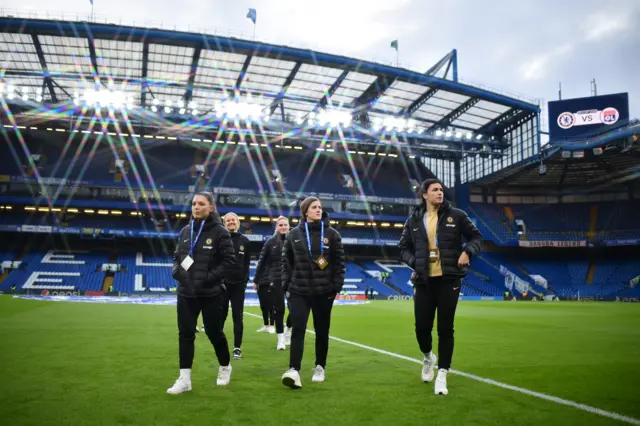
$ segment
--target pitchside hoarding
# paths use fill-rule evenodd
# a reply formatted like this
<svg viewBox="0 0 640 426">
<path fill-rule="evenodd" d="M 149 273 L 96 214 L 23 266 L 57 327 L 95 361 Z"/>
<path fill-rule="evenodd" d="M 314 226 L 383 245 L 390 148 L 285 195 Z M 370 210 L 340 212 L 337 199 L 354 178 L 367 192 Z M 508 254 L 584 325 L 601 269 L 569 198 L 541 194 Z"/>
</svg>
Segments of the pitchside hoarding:
<svg viewBox="0 0 640 426">
<path fill-rule="evenodd" d="M 573 139 L 586 138 L 608 130 L 612 126 L 629 120 L 629 109 L 628 92 L 608 95 L 553 101 L 548 103 L 549 121 L 549 136 L 551 141 Z"/>
</svg>

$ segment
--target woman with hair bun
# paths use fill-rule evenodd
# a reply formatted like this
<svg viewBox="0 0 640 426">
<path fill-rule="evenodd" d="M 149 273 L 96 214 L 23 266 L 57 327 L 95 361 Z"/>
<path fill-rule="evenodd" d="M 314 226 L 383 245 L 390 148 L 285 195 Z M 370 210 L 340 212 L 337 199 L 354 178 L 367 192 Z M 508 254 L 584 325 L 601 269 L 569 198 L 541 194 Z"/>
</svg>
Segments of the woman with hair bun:
<svg viewBox="0 0 640 426">
<path fill-rule="evenodd" d="M 220 216 L 216 211 L 213 194 L 206 192 L 199 192 L 194 197 L 192 203 L 192 216 L 189 224 L 182 229 L 175 249 L 172 276 L 178 281 L 177 294 L 177 314 L 179 337 L 179 353 L 180 375 L 172 387 L 166 391 L 170 394 L 179 394 L 191 390 L 191 371 L 194 355 L 196 331 L 198 316 L 202 313 L 205 332 L 214 348 L 219 364 L 217 384 L 223 386 L 229 384 L 232 368 L 230 364 L 230 354 L 227 340 L 223 330 L 224 306 L 228 301 L 225 287 L 223 283 L 227 269 L 235 263 L 235 255 L 230 235 L 223 225 Z"/>
</svg>

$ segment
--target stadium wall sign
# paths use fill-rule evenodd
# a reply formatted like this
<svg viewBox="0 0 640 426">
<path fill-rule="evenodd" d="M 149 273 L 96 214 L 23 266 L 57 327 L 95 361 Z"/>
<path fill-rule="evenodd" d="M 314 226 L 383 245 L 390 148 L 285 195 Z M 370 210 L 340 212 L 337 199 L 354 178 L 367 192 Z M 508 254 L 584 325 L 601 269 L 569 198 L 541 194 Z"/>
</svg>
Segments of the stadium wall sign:
<svg viewBox="0 0 640 426">
<path fill-rule="evenodd" d="M 389 295 L 387 298 L 387 300 L 399 301 L 402 300 L 413 300 L 413 295 Z"/>
<path fill-rule="evenodd" d="M 613 302 L 636 303 L 640 303 L 640 297 L 634 297 L 612 296 L 579 296 L 581 297 L 573 296 L 559 296 L 559 300 L 564 301 L 587 302 Z"/>
<path fill-rule="evenodd" d="M 49 290 L 45 289 L 40 292 L 41 297 L 42 296 L 81 296 L 83 292 L 79 291 L 73 291 L 53 290 Z"/>
<path fill-rule="evenodd" d="M 587 245 L 586 240 L 580 241 L 556 241 L 549 240 L 545 241 L 519 241 L 518 244 L 521 247 L 535 248 L 544 247 L 557 247 L 561 248 L 576 247 L 586 247 Z"/>
<path fill-rule="evenodd" d="M 550 101 L 548 105 L 549 133 L 550 141 L 571 140 L 583 139 L 594 136 L 601 132 L 609 131 L 615 125 L 629 123 L 629 106 L 628 93 L 617 93 L 598 96 Z"/>
<path fill-rule="evenodd" d="M 140 229 L 141 230 L 105 228 L 83 228 L 69 227 L 47 226 L 21 225 L 0 225 L 0 232 L 15 232 L 38 233 L 82 235 L 87 236 L 110 236 L 136 238 L 147 238 L 178 239 L 179 232 L 169 231 L 152 231 Z M 343 244 L 348 245 L 359 245 L 364 246 L 368 245 L 379 246 L 393 246 L 397 245 L 397 240 L 388 239 L 352 238 L 343 238 Z M 274 234 L 248 234 L 249 241 L 262 242 L 267 240 Z"/>
<path fill-rule="evenodd" d="M 503 296 L 468 296 L 460 295 L 458 300 L 465 301 L 499 301 L 503 300 Z M 389 295 L 386 300 L 391 301 L 406 301 L 413 300 L 413 295 Z"/>
<path fill-rule="evenodd" d="M 336 300 L 367 300 L 366 296 L 362 294 L 340 294 L 336 296 Z"/>
<path fill-rule="evenodd" d="M 368 196 L 360 195 L 338 194 L 310 192 L 305 192 L 300 194 L 293 194 L 296 196 L 314 196 L 324 200 L 364 202 L 402 204 L 416 204 L 416 198 L 390 197 Z M 121 187 L 126 188 L 126 183 L 115 182 L 111 181 L 78 181 L 56 178 L 39 178 L 19 176 L 10 176 L 10 182 L 47 184 L 56 185 L 82 186 L 109 187 Z M 262 191 L 247 189 L 228 187 L 217 187 L 212 189 L 213 193 L 223 195 L 251 195 L 255 196 L 264 195 L 279 198 L 289 197 L 290 195 L 275 191 L 266 190 Z M 187 188 L 183 185 L 170 185 L 165 184 L 162 189 L 166 190 L 177 191 L 188 193 Z"/>
<path fill-rule="evenodd" d="M 602 242 L 606 246 L 613 246 L 634 245 L 640 245 L 640 238 L 635 238 L 637 239 L 629 239 L 613 240 Z"/>
</svg>

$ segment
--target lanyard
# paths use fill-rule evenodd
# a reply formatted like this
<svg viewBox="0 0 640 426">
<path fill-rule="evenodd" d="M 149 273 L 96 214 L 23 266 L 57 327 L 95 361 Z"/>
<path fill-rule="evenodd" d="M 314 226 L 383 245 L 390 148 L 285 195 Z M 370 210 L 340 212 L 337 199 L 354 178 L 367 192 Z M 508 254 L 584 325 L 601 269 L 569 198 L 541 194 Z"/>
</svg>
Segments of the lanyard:
<svg viewBox="0 0 640 426">
<path fill-rule="evenodd" d="M 190 250 L 190 255 L 193 259 L 193 251 L 201 234 L 205 220 L 202 220 L 197 236 L 194 242 L 193 235 L 193 230 L 194 221 L 193 218 L 190 224 L 190 239 L 191 243 Z"/>
<path fill-rule="evenodd" d="M 311 241 L 307 222 L 305 222 L 305 227 L 307 240 L 308 248 L 311 258 L 313 258 L 312 250 L 311 245 Z M 321 221 L 321 228 L 320 249 L 320 255 L 322 255 L 324 250 L 324 223 L 325 222 Z"/>
<path fill-rule="evenodd" d="M 436 212 L 437 222 L 436 221 L 435 239 L 435 247 L 438 248 L 438 230 L 439 226 L 440 218 L 439 219 Z M 426 232 L 428 236 L 428 223 L 427 225 L 428 214 L 429 213 L 425 212 L 423 221 L 424 221 L 425 232 Z"/>
</svg>

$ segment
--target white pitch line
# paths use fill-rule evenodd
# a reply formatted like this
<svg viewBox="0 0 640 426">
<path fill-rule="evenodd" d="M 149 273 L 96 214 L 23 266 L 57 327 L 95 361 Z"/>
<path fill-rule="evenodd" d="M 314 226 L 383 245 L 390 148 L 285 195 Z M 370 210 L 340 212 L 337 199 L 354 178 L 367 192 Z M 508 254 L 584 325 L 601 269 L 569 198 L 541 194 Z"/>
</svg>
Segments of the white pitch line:
<svg viewBox="0 0 640 426">
<path fill-rule="evenodd" d="M 594 414 L 635 425 L 640 426 L 640 420 L 635 418 L 597 408 L 587 405 L 564 399 L 551 395 L 534 391 L 475 375 L 456 370 L 450 369 L 449 372 L 463 377 L 520 393 L 574 408 Z M 423 361 L 418 359 L 351 341 L 332 336 L 328 336 L 333 340 L 350 345 L 411 362 L 422 365 Z M 245 314 L 261 319 L 262 315 L 257 315 L 246 311 Z M 307 332 L 315 334 L 313 330 L 307 330 Z"/>
</svg>

